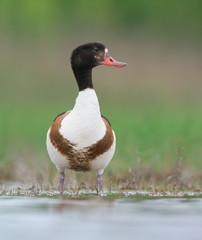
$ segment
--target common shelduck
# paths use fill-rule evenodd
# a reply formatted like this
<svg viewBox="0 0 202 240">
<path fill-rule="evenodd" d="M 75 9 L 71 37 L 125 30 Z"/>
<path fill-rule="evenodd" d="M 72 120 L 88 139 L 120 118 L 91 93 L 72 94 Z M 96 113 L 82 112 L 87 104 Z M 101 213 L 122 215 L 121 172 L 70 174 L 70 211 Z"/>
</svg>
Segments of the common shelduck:
<svg viewBox="0 0 202 240">
<path fill-rule="evenodd" d="M 92 69 L 99 65 L 105 65 L 115 67 L 122 67 L 126 66 L 126 63 L 116 61 L 109 55 L 108 50 L 102 43 L 94 42 L 82 45 L 73 50 L 71 58 L 71 64 L 79 89 L 79 93 L 74 106 L 72 110 L 61 113 L 54 119 L 53 123 L 49 129 L 47 135 L 47 148 L 50 158 L 57 168 L 60 173 L 59 179 L 60 185 L 60 194 L 63 195 L 63 187 L 65 175 L 65 169 L 69 169 L 77 171 L 89 171 L 93 170 L 97 171 L 97 192 L 99 193 L 102 182 L 102 174 L 114 155 L 115 149 L 115 135 L 107 118 L 101 115 L 98 99 L 92 83 Z"/>
</svg>

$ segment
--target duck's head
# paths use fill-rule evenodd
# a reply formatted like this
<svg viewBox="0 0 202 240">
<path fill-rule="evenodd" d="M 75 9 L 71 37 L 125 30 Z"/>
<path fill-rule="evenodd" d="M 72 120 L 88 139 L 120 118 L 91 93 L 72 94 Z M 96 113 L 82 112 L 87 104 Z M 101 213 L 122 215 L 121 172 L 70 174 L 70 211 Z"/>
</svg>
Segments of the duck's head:
<svg viewBox="0 0 202 240">
<path fill-rule="evenodd" d="M 76 78 L 79 88 L 80 91 L 85 89 L 88 88 L 93 88 L 92 79 L 91 73 L 93 68 L 99 65 L 104 65 L 121 68 L 122 67 L 126 66 L 126 63 L 116 61 L 109 55 L 108 50 L 103 44 L 96 42 L 92 42 L 94 43 L 89 43 L 79 46 L 73 50 L 71 58 L 71 62 L 72 68 Z"/>
<path fill-rule="evenodd" d="M 103 44 L 96 42 L 92 42 L 94 43 L 89 43 L 79 46 L 75 49 L 74 49 L 72 53 L 71 60 L 72 68 L 80 68 L 82 69 L 91 68 L 95 67 L 99 65 L 104 65 L 121 68 L 122 67 L 126 66 L 126 63 L 116 61 L 109 55 L 108 50 Z"/>
</svg>

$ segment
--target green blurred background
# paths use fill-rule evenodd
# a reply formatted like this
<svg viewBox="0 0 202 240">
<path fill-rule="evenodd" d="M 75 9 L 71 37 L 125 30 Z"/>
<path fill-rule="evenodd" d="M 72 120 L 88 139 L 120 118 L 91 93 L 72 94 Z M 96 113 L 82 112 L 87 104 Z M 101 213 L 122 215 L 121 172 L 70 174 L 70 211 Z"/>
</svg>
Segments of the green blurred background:
<svg viewBox="0 0 202 240">
<path fill-rule="evenodd" d="M 120 1 L 108 0 L 96 1 L 85 0 L 63 1 L 45 0 L 41 1 L 25 0 L 1 0 L 0 5 L 0 119 L 0 178 L 15 180 L 32 179 L 40 174 L 44 180 L 54 178 L 56 171 L 46 152 L 46 133 L 55 116 L 59 113 L 72 108 L 78 92 L 77 86 L 72 73 L 69 60 L 72 49 L 81 44 L 91 41 L 99 41 L 105 44 L 114 58 L 128 63 L 127 67 L 122 69 L 107 68 L 102 66 L 94 70 L 94 84 L 100 103 L 102 113 L 109 118 L 116 133 L 117 139 L 117 149 L 114 159 L 107 169 L 106 176 L 120 176 L 133 172 L 139 168 L 147 168 L 167 174 L 179 165 L 184 169 L 184 175 L 189 177 L 201 175 L 202 163 L 202 109 L 201 105 L 202 97 L 202 54 L 201 50 L 202 30 L 202 1 L 198 0 L 186 1 L 175 0 L 167 1 L 130 0 Z"/>
</svg>

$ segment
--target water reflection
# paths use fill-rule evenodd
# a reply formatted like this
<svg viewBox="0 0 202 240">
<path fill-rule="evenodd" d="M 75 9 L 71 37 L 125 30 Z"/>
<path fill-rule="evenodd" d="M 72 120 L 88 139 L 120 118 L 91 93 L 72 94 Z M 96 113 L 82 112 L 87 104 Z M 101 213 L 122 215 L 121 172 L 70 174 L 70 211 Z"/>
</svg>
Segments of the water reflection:
<svg viewBox="0 0 202 240">
<path fill-rule="evenodd" d="M 202 199 L 172 199 L 140 200 L 130 198 L 126 199 L 112 200 L 104 200 L 100 198 L 78 200 L 45 198 L 9 197 L 0 197 L 0 227 L 1 239 L 5 240 L 10 239 L 61 239 L 80 239 L 85 240 L 118 239 L 165 239 L 163 240 L 172 239 L 200 239 L 202 232 L 201 226 L 202 220 Z"/>
</svg>

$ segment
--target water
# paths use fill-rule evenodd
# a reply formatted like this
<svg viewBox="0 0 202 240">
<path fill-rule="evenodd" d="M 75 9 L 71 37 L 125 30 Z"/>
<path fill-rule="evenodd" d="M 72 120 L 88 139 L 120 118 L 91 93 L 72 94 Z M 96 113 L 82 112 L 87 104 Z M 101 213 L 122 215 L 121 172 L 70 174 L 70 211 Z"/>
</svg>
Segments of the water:
<svg viewBox="0 0 202 240">
<path fill-rule="evenodd" d="M 104 200 L 101 198 L 95 198 L 91 200 L 72 199 L 72 200 L 52 198 L 20 197 L 0 196 L 0 240 L 37 239 L 49 240 L 56 239 L 60 240 L 67 239 L 98 240 L 112 240 L 135 239 L 139 240 L 146 239 L 165 240 L 169 239 L 198 240 L 202 240 L 202 198 L 197 198 L 190 199 L 182 198 L 173 198 L 151 199 L 140 200 L 133 198 L 124 198 L 113 200 Z"/>
</svg>

